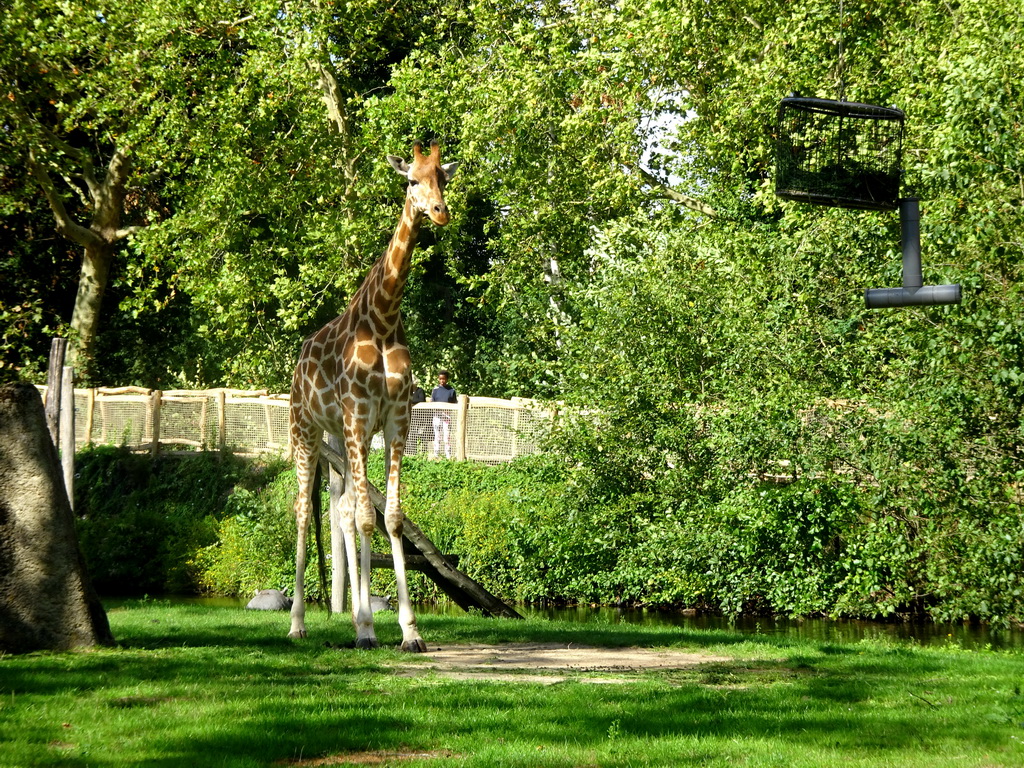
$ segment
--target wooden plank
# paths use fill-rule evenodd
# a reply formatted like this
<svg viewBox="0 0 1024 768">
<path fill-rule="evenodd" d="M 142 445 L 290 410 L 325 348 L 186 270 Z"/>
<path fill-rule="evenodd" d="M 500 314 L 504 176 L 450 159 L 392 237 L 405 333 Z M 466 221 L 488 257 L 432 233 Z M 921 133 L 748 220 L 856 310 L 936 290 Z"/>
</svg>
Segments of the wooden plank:
<svg viewBox="0 0 1024 768">
<path fill-rule="evenodd" d="M 458 417 L 456 425 L 455 445 L 456 443 L 455 456 L 456 460 L 465 461 L 467 457 L 467 428 L 469 401 L 469 397 L 465 395 L 458 395 Z"/>
<path fill-rule="evenodd" d="M 426 562 L 418 569 L 434 582 L 464 610 L 478 609 L 486 616 L 500 616 L 508 618 L 523 618 L 520 614 L 463 573 L 450 563 L 418 526 L 406 517 L 403 523 L 403 538 Z M 386 532 L 383 515 L 386 505 L 385 497 L 376 487 L 368 483 L 370 501 L 376 511 L 378 529 Z M 321 455 L 340 472 L 344 473 L 345 460 L 340 454 L 325 443 L 320 443 Z"/>
</svg>

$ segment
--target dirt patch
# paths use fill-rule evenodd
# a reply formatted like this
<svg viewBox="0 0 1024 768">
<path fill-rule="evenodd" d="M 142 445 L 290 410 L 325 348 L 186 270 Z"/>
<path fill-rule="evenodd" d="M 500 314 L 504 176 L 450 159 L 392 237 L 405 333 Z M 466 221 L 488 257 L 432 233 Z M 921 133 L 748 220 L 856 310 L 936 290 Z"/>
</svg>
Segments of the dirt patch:
<svg viewBox="0 0 1024 768">
<path fill-rule="evenodd" d="M 606 648 L 548 643 L 542 644 L 471 645 L 433 649 L 424 654 L 422 662 L 400 664 L 401 675 L 416 676 L 432 673 L 451 679 L 515 681 L 554 684 L 570 679 L 594 683 L 620 683 L 636 679 L 636 673 L 654 670 L 676 670 L 691 669 L 705 664 L 727 662 L 731 659 L 706 654 L 663 649 L 657 650 L 633 647 L 623 648 Z M 587 673 L 603 673 L 600 678 Z"/>
</svg>

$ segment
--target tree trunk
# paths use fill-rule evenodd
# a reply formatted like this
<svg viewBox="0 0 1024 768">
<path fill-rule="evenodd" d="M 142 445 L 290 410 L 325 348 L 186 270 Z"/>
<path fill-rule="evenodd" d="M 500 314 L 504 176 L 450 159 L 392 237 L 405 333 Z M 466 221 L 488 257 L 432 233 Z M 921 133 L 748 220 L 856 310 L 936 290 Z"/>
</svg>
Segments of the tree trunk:
<svg viewBox="0 0 1024 768">
<path fill-rule="evenodd" d="M 102 301 L 109 279 L 110 268 L 113 260 L 114 247 L 112 243 L 100 242 L 85 248 L 74 309 L 71 321 L 71 328 L 76 333 L 77 344 L 71 351 L 69 364 L 74 367 L 79 361 L 86 362 L 91 359 L 93 347 L 99 326 Z"/>
</svg>

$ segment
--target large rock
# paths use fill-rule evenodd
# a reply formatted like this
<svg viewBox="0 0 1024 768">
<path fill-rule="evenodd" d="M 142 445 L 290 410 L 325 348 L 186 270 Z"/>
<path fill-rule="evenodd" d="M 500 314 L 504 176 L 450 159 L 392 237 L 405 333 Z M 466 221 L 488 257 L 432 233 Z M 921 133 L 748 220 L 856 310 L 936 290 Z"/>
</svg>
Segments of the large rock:
<svg viewBox="0 0 1024 768">
<path fill-rule="evenodd" d="M 287 596 L 281 591 L 275 589 L 259 590 L 246 606 L 246 609 L 253 610 L 289 610 L 293 603 L 292 598 Z"/>
<path fill-rule="evenodd" d="M 392 611 L 393 609 L 390 596 L 380 596 L 371 594 L 370 599 L 371 612 L 376 613 L 382 611 Z"/>
<path fill-rule="evenodd" d="M 41 398 L 34 386 L 16 384 L 0 387 L 0 651 L 18 653 L 39 650 L 62 650 L 113 642 L 105 612 L 89 581 L 76 536 L 73 514 L 66 495 L 60 463 L 48 430 Z"/>
</svg>

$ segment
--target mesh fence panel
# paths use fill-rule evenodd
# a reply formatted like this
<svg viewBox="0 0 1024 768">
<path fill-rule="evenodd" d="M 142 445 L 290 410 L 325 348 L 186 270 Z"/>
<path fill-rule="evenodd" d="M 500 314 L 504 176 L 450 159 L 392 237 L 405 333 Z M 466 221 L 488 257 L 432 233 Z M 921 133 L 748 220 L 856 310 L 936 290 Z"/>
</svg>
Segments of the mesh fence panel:
<svg viewBox="0 0 1024 768">
<path fill-rule="evenodd" d="M 143 395 L 111 395 L 96 398 L 92 423 L 92 433 L 89 438 L 93 443 L 138 446 L 152 442 L 151 397 Z M 76 439 L 81 422 L 83 433 L 86 426 L 85 420 L 79 415 L 77 405 L 79 399 L 76 395 Z"/>
<path fill-rule="evenodd" d="M 164 395 L 161 400 L 159 441 L 162 445 L 185 446 L 206 450 L 217 448 L 216 415 L 216 402 L 207 397 L 179 397 Z"/>
<path fill-rule="evenodd" d="M 285 395 L 283 398 L 255 398 L 233 397 L 227 399 L 226 404 L 225 429 L 225 445 L 233 451 L 248 453 L 284 452 L 288 445 L 288 401 Z"/>
<path fill-rule="evenodd" d="M 76 443 L 81 446 L 88 443 L 121 445 L 140 450 L 152 449 L 154 442 L 154 414 L 158 408 L 158 446 L 182 450 L 215 450 L 221 447 L 243 454 L 287 453 L 289 414 L 287 395 L 227 390 L 171 391 L 155 394 L 145 389 L 121 389 L 75 390 L 75 421 Z M 456 404 L 425 403 L 414 406 L 405 454 L 469 459 L 491 463 L 508 462 L 518 456 L 535 453 L 551 425 L 554 414 L 534 402 L 471 397 Z M 379 434 L 374 440 L 375 449 L 384 446 Z"/>
<path fill-rule="evenodd" d="M 507 462 L 520 455 L 534 454 L 538 449 L 538 444 L 550 423 L 550 414 L 539 409 L 531 409 L 515 402 L 478 398 L 472 398 L 467 415 L 466 440 L 466 458 L 491 463 Z"/>
<path fill-rule="evenodd" d="M 433 423 L 434 408 L 429 404 L 425 403 L 413 406 L 409 431 L 406 446 L 405 455 L 432 455 L 435 442 Z"/>
</svg>

